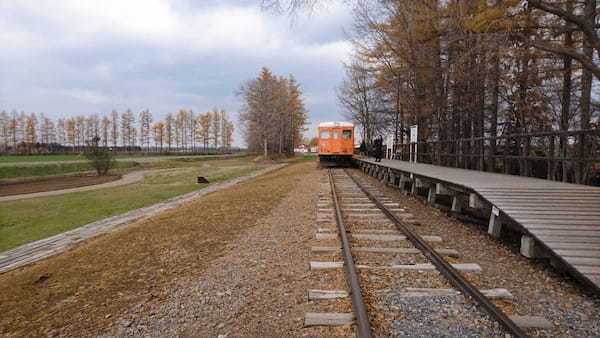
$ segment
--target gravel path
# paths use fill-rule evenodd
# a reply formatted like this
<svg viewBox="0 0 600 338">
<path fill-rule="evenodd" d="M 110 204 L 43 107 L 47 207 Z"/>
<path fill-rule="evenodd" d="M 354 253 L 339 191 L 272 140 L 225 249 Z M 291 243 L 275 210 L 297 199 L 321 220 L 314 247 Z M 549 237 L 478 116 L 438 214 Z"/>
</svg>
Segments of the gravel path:
<svg viewBox="0 0 600 338">
<path fill-rule="evenodd" d="M 73 188 L 49 191 L 25 194 L 17 195 L 13 195 L 0 197 L 0 202 L 5 201 L 28 199 L 47 196 L 60 195 L 68 193 L 100 189 L 126 185 L 141 181 L 146 173 L 153 172 L 157 170 L 144 170 L 142 171 L 134 171 L 123 175 L 121 179 L 106 183 Z"/>
<path fill-rule="evenodd" d="M 315 212 L 318 195 L 318 171 L 311 170 L 296 179 L 298 183 L 285 199 L 277 201 L 278 205 L 270 215 L 257 221 L 257 225 L 244 231 L 228 245 L 221 258 L 216 259 L 206 271 L 192 278 L 178 280 L 171 290 L 166 290 L 156 297 L 160 302 L 134 304 L 117 322 L 118 326 L 108 335 L 113 336 L 141 336 L 162 337 L 166 336 L 229 337 L 251 336 L 260 337 L 302 336 L 308 332 L 303 326 L 303 317 L 310 307 L 306 299 L 311 279 L 308 269 L 309 245 L 313 239 L 311 235 L 316 229 Z"/>
</svg>

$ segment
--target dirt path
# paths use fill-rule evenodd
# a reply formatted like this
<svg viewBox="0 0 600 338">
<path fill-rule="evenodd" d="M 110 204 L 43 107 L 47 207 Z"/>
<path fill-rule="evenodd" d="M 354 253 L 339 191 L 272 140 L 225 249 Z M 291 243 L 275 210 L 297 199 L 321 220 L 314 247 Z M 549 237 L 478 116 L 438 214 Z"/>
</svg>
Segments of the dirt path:
<svg viewBox="0 0 600 338">
<path fill-rule="evenodd" d="M 154 170 L 144 170 L 142 171 L 135 171 L 125 174 L 121 179 L 101 184 L 85 186 L 81 187 L 57 190 L 33 193 L 16 195 L 4 196 L 0 197 L 0 202 L 5 201 L 19 200 L 40 197 L 48 196 L 59 195 L 67 193 L 94 190 L 113 187 L 125 185 L 135 183 L 142 180 L 145 174 Z"/>
</svg>

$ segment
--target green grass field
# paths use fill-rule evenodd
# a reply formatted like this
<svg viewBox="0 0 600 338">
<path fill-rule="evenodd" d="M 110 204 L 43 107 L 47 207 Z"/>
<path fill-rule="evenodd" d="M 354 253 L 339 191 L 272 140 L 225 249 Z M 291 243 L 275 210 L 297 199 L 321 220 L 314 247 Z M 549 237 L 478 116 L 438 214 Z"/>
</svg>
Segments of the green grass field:
<svg viewBox="0 0 600 338">
<path fill-rule="evenodd" d="M 13 155 L 8 156 L 4 155 L 0 157 L 0 163 L 9 163 L 32 162 L 50 162 L 73 161 L 84 161 L 87 159 L 81 155 Z M 134 154 L 130 155 L 126 154 L 118 154 L 114 157 L 119 158 L 149 157 L 158 157 L 161 155 L 151 154 Z"/>
<path fill-rule="evenodd" d="M 0 179 L 35 177 L 77 173 L 95 170 L 85 162 L 77 163 L 60 163 L 58 159 L 56 164 L 37 164 L 19 165 L 20 162 L 11 162 L 16 164 L 13 165 L 0 166 Z M 245 154 L 239 154 L 237 155 L 207 156 L 187 158 L 181 158 L 165 156 L 158 161 L 139 163 L 132 161 L 118 161 L 113 170 L 120 171 L 140 166 L 142 168 L 170 168 L 186 166 L 197 166 L 199 162 L 206 162 L 226 160 L 239 159 L 244 160 L 254 158 Z M 64 158 L 60 161 L 73 160 L 73 158 Z"/>
<path fill-rule="evenodd" d="M 173 197 L 194 191 L 219 182 L 245 175 L 265 167 L 260 165 L 253 165 L 249 167 L 240 167 L 240 165 L 249 165 L 248 160 L 242 159 L 215 162 L 212 166 L 175 168 L 163 171 L 147 174 L 143 181 L 139 183 L 118 187 L 24 200 L 0 202 L 0 252 L 37 240 L 49 237 L 81 226 L 85 224 L 136 209 L 148 206 Z M 205 176 L 212 183 L 208 184 L 196 184 L 196 176 Z"/>
<path fill-rule="evenodd" d="M 314 154 L 307 154 L 309 155 L 298 156 L 296 162 L 301 163 L 307 162 L 314 161 L 318 160 L 318 155 Z"/>
<path fill-rule="evenodd" d="M 94 171 L 93 167 L 87 163 L 64 163 L 60 164 L 33 165 L 29 166 L 0 166 L 0 179 L 35 177 L 57 175 L 82 172 L 90 171 Z M 114 170 L 133 168 L 139 166 L 139 163 L 135 162 L 128 162 L 120 161 L 115 164 Z"/>
</svg>

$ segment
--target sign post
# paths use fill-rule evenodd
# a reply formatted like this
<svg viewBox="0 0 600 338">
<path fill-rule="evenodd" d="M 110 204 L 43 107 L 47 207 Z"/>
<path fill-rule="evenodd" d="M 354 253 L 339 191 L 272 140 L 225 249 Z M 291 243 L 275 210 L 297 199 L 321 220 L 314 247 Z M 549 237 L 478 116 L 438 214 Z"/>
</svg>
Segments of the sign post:
<svg viewBox="0 0 600 338">
<path fill-rule="evenodd" d="M 418 148 L 418 125 L 411 125 L 410 128 L 410 162 L 417 162 Z"/>
</svg>

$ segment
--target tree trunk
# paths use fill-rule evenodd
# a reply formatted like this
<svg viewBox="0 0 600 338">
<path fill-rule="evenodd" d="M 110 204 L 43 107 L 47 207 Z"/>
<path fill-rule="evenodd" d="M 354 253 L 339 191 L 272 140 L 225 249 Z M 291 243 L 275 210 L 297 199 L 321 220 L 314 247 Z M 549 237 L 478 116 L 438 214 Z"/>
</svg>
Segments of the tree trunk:
<svg viewBox="0 0 600 338">
<path fill-rule="evenodd" d="M 572 58 L 568 56 L 563 56 L 562 60 L 563 62 L 563 80 L 562 95 L 561 99 L 562 103 L 559 130 L 563 132 L 568 131 L 569 127 L 572 84 Z M 567 136 L 562 134 L 560 138 L 560 151 L 561 157 L 566 158 L 568 149 Z M 564 39 L 564 46 L 567 48 L 571 48 L 573 44 L 572 35 L 571 31 L 566 31 Z M 563 160 L 562 163 L 562 181 L 565 182 L 567 181 L 568 162 Z M 572 11 L 572 5 L 569 1 L 567 4 L 567 10 L 570 14 Z M 569 29 L 570 25 L 566 25 L 565 28 Z"/>
</svg>

